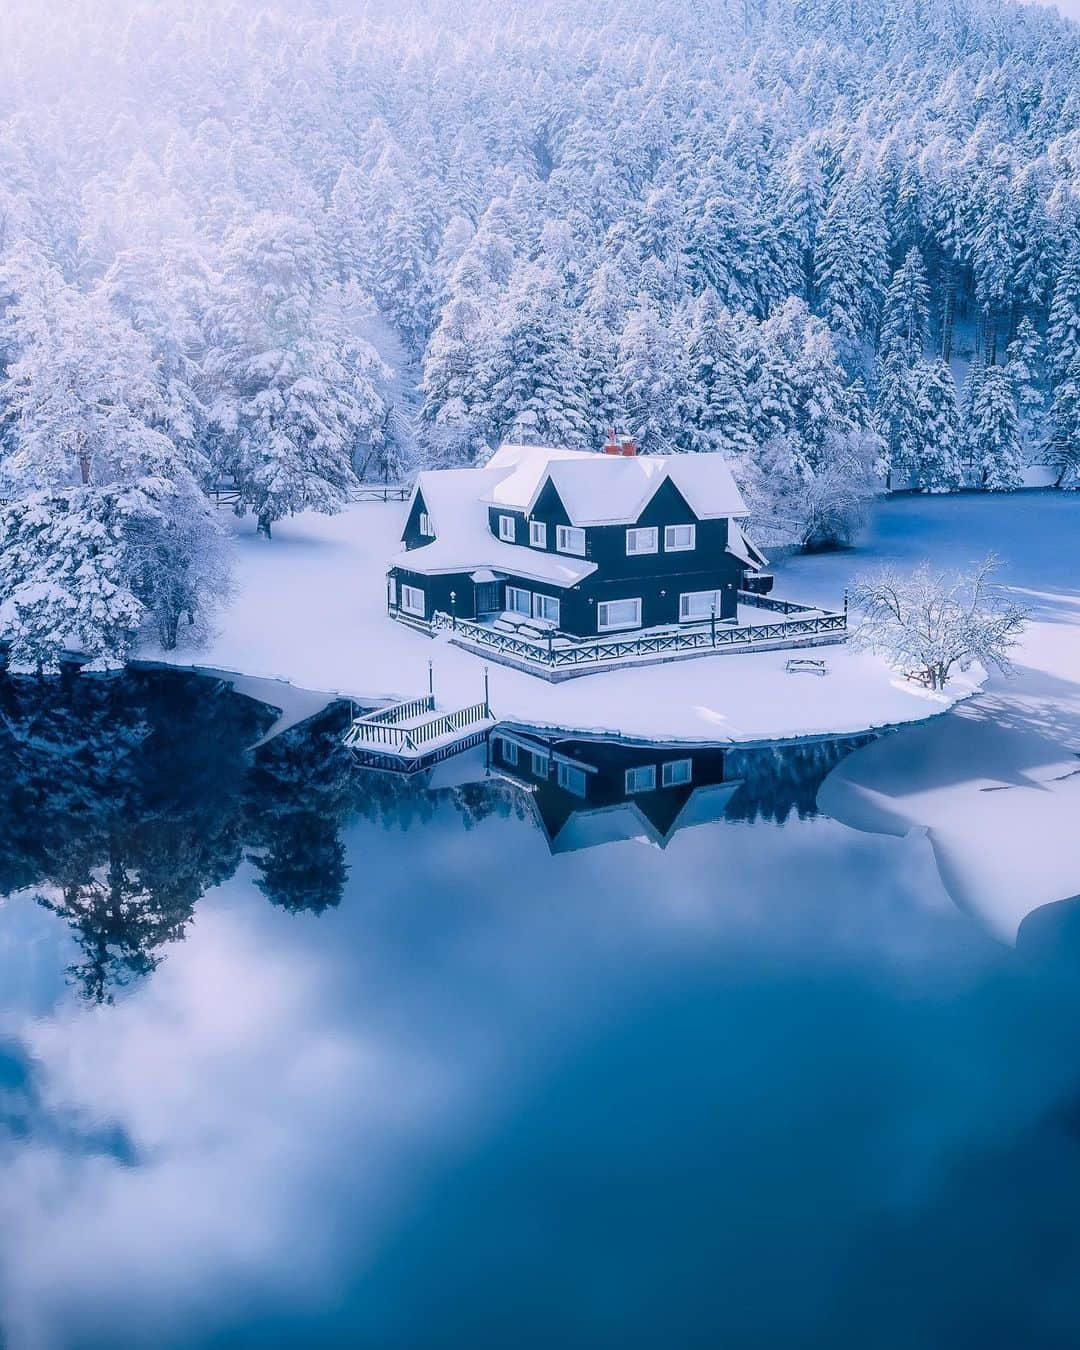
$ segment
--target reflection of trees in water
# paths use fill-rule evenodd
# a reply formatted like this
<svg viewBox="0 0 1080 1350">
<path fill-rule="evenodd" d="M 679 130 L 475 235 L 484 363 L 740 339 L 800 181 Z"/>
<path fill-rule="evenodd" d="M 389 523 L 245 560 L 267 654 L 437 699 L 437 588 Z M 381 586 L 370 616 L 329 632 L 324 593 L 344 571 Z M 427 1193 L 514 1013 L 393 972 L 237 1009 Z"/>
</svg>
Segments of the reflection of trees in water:
<svg viewBox="0 0 1080 1350">
<path fill-rule="evenodd" d="M 851 737 L 745 749 L 733 748 L 725 753 L 725 778 L 742 780 L 726 809 L 726 819 L 752 823 L 761 820 L 782 824 L 794 813 L 802 820 L 818 815 L 816 799 L 821 784 L 834 767 L 849 754 L 874 739 L 872 735 Z"/>
<path fill-rule="evenodd" d="M 431 787 L 425 774 L 411 780 L 357 769 L 340 743 L 343 720 L 335 716 L 285 733 L 253 755 L 249 750 L 271 718 L 266 709 L 207 680 L 177 672 L 131 672 L 116 681 L 99 681 L 69 673 L 56 682 L 0 681 L 0 895 L 38 887 L 40 902 L 68 922 L 80 951 L 70 975 L 87 998 L 100 1002 L 158 965 L 168 944 L 182 939 L 201 894 L 232 876 L 244 856 L 256 870 L 256 884 L 269 901 L 288 910 L 320 913 L 340 903 L 349 869 L 340 830 L 349 817 L 361 817 L 395 832 L 421 827 L 449 808 L 467 831 L 489 818 L 531 819 L 526 796 L 500 777 L 484 778 L 443 788 Z M 818 786 L 838 760 L 869 738 L 726 753 L 724 777 L 744 780 L 726 809 L 728 818 L 750 821 L 812 815 Z"/>
<path fill-rule="evenodd" d="M 256 885 L 272 903 L 294 911 L 321 912 L 340 903 L 348 871 L 340 828 L 351 807 L 353 791 L 351 758 L 341 744 L 342 727 L 333 719 L 312 729 L 296 728 L 274 739 L 258 756 L 244 789 L 245 843 L 258 874 Z"/>
<path fill-rule="evenodd" d="M 42 903 L 68 920 L 81 952 L 71 974 L 87 997 L 103 1002 L 115 988 L 156 967 L 163 944 L 182 937 L 196 901 L 206 889 L 232 874 L 242 854 L 240 822 L 235 808 L 246 771 L 243 753 L 267 719 L 262 709 L 192 676 L 130 673 L 121 680 L 101 681 L 70 675 L 51 682 L 0 681 L 0 749 L 6 769 L 0 797 L 0 892 L 40 885 Z"/>
</svg>

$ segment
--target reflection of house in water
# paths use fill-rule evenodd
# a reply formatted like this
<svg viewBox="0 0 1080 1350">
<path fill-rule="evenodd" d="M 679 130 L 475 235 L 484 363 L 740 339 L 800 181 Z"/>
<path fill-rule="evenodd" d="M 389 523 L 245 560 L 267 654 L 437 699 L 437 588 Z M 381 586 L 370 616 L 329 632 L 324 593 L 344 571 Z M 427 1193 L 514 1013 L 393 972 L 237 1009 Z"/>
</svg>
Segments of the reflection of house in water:
<svg viewBox="0 0 1080 1350">
<path fill-rule="evenodd" d="M 610 741 L 585 741 L 527 730 L 499 728 L 490 739 L 490 768 L 529 789 L 535 813 L 554 854 L 614 841 L 638 839 L 664 848 L 679 829 L 720 820 L 740 783 L 725 780 L 725 750 L 717 746 L 633 746 Z"/>
<path fill-rule="evenodd" d="M 817 814 L 817 789 L 836 763 L 874 737 L 867 736 L 756 746 L 622 744 L 608 739 L 587 740 L 529 728 L 503 726 L 490 733 L 488 771 L 527 789 L 534 813 L 554 852 L 560 853 L 618 840 L 642 840 L 664 849 L 679 829 L 726 820 L 733 822 L 771 821 L 781 825 L 793 815 L 804 819 Z"/>
</svg>

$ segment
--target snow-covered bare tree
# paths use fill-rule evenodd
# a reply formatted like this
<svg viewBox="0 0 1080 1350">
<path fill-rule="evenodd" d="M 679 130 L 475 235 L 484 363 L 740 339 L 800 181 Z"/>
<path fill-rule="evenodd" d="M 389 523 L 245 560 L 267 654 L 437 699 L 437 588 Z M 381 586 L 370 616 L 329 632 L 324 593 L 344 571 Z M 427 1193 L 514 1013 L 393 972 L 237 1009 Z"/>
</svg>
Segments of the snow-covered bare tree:
<svg viewBox="0 0 1080 1350">
<path fill-rule="evenodd" d="M 936 569 L 926 562 L 910 573 L 894 567 L 883 567 L 858 578 L 849 598 L 859 617 L 851 637 L 856 646 L 877 650 L 899 669 L 917 675 L 932 689 L 943 689 L 956 670 L 968 670 L 975 662 L 1008 673 L 1011 667 L 1009 657 L 1026 622 L 1027 612 L 994 580 L 1002 563 L 990 554 L 982 562 L 959 574 Z"/>
</svg>

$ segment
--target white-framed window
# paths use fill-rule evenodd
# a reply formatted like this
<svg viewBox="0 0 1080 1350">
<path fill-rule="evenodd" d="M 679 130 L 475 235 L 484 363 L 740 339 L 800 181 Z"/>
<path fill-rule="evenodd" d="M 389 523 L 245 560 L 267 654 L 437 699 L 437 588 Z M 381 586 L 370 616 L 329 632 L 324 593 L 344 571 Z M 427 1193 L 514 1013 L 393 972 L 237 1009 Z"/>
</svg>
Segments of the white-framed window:
<svg viewBox="0 0 1080 1350">
<path fill-rule="evenodd" d="M 426 512 L 421 512 L 419 518 L 419 533 L 423 536 L 431 537 L 435 534 L 431 524 L 430 515 Z"/>
<path fill-rule="evenodd" d="M 625 774 L 625 790 L 628 795 L 653 791 L 656 787 L 656 765 L 643 765 L 626 769 Z"/>
<path fill-rule="evenodd" d="M 626 555 L 651 554 L 658 552 L 658 529 L 654 527 L 639 527 L 626 530 Z"/>
<path fill-rule="evenodd" d="M 661 780 L 664 788 L 689 784 L 692 780 L 692 760 L 687 758 L 664 762 L 661 769 Z"/>
<path fill-rule="evenodd" d="M 547 542 L 547 527 L 545 522 L 534 520 L 530 520 L 529 524 L 530 538 L 530 546 L 538 548 L 546 548 Z"/>
<path fill-rule="evenodd" d="M 507 585 L 505 604 L 507 611 L 518 613 L 531 617 L 532 611 L 532 595 L 530 591 Z"/>
<path fill-rule="evenodd" d="M 559 599 L 533 592 L 532 599 L 532 617 L 549 621 L 558 626 L 560 621 L 560 612 L 561 608 Z"/>
<path fill-rule="evenodd" d="M 516 742 L 504 738 L 500 738 L 501 753 L 504 763 L 510 766 L 517 766 L 518 762 L 518 746 Z"/>
<path fill-rule="evenodd" d="M 403 584 L 401 588 L 401 607 L 405 612 L 423 618 L 425 614 L 426 604 L 424 590 L 412 586 Z"/>
<path fill-rule="evenodd" d="M 557 782 L 560 787 L 576 796 L 583 798 L 587 795 L 587 779 L 585 771 L 579 767 L 559 759 L 556 764 Z"/>
<path fill-rule="evenodd" d="M 547 751 L 537 751 L 535 750 L 531 752 L 531 767 L 533 775 L 538 777 L 547 778 L 549 774 L 550 759 Z"/>
<path fill-rule="evenodd" d="M 666 525 L 664 533 L 664 547 L 666 552 L 679 551 L 690 551 L 696 548 L 696 528 L 694 524 Z"/>
<path fill-rule="evenodd" d="M 397 607 L 398 601 L 397 581 L 395 577 L 388 578 L 388 600 L 391 608 Z"/>
<path fill-rule="evenodd" d="M 597 627 L 600 632 L 641 627 L 641 611 L 642 603 L 640 598 L 600 602 L 597 606 Z"/>
<path fill-rule="evenodd" d="M 710 619 L 714 611 L 718 617 L 721 612 L 721 592 L 717 590 L 679 594 L 679 622 L 690 622 Z"/>
<path fill-rule="evenodd" d="M 498 528 L 499 538 L 504 541 L 514 543 L 516 538 L 516 523 L 514 517 L 503 515 L 498 516 Z"/>
<path fill-rule="evenodd" d="M 556 531 L 556 546 L 558 551 L 579 556 L 585 556 L 586 548 L 586 537 L 584 528 L 559 525 Z"/>
</svg>

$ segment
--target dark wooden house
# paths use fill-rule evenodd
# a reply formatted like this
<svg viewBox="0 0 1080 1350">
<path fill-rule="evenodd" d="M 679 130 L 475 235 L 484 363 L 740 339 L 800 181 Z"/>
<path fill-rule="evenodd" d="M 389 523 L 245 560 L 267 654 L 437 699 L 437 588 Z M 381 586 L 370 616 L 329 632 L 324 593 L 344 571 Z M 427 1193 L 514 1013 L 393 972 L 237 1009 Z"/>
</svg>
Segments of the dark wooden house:
<svg viewBox="0 0 1080 1350">
<path fill-rule="evenodd" d="M 464 620 L 509 614 L 577 638 L 688 623 L 736 620 L 739 589 L 767 590 L 766 561 L 740 526 L 748 512 L 723 455 L 636 456 L 631 442 L 613 440 L 603 453 L 504 444 L 483 468 L 431 471 L 420 474 L 409 504 L 401 551 L 390 563 L 387 602 L 394 616 L 428 623 L 438 611 Z"/>
</svg>

